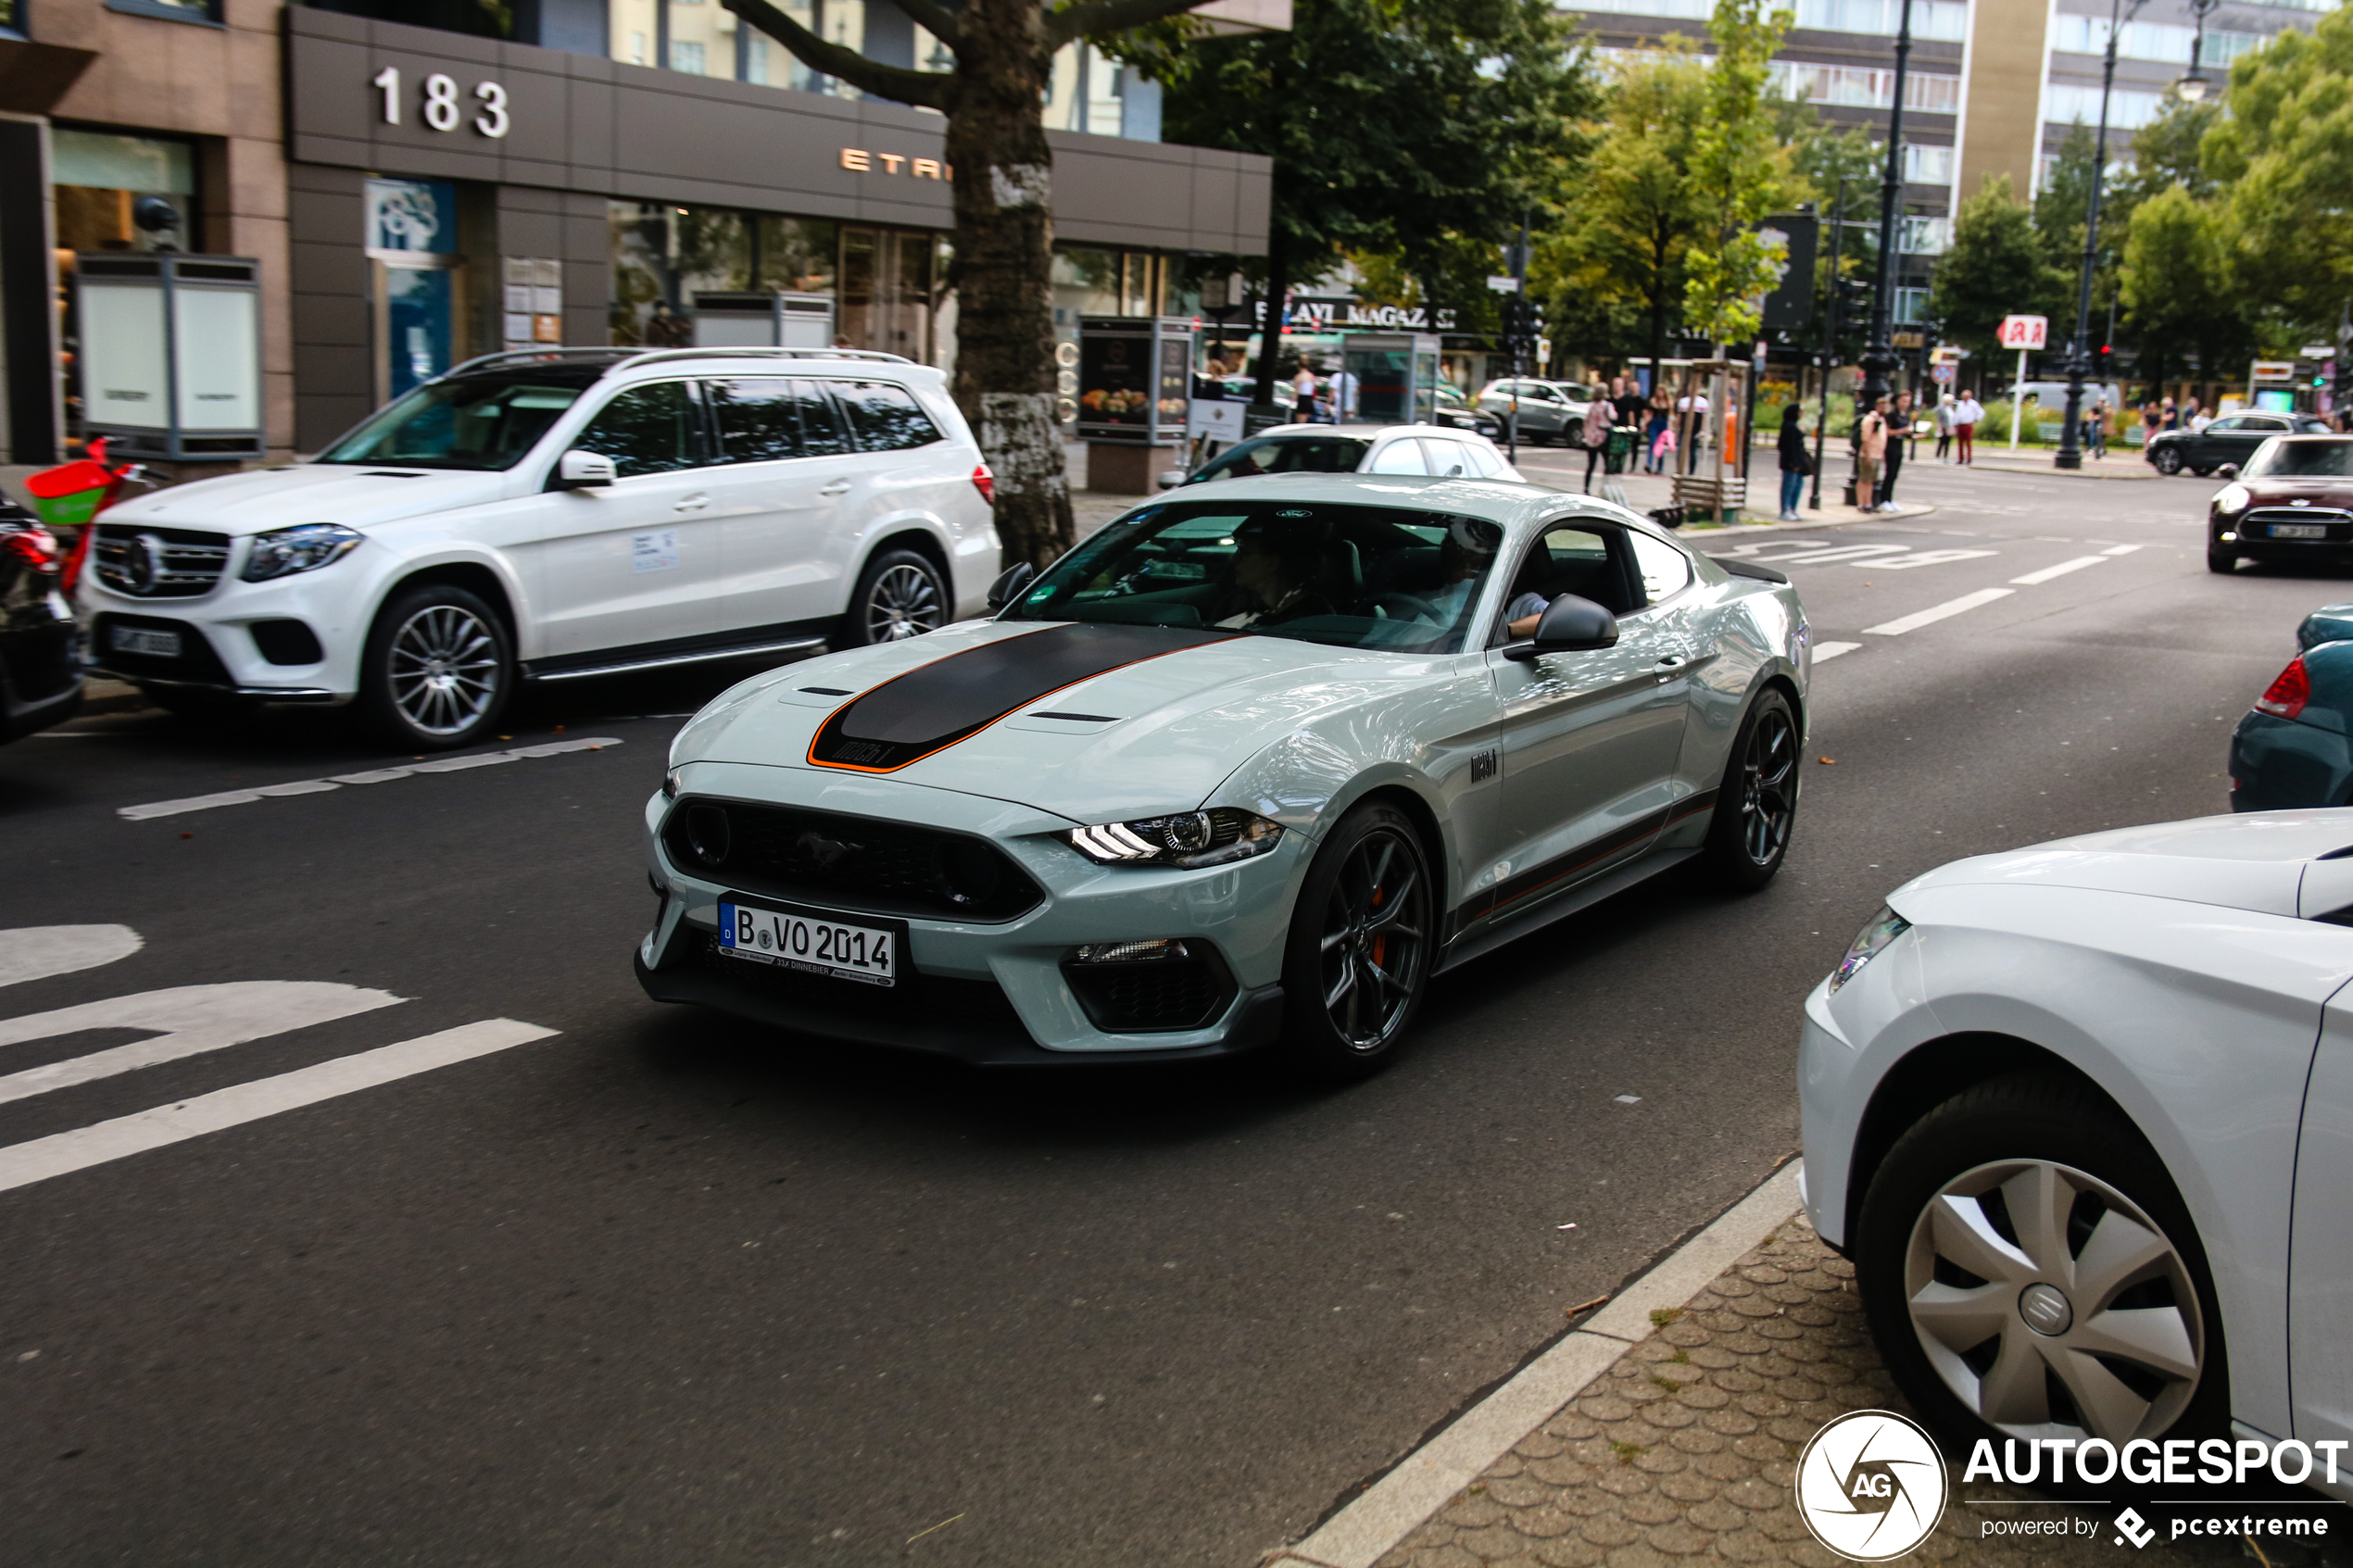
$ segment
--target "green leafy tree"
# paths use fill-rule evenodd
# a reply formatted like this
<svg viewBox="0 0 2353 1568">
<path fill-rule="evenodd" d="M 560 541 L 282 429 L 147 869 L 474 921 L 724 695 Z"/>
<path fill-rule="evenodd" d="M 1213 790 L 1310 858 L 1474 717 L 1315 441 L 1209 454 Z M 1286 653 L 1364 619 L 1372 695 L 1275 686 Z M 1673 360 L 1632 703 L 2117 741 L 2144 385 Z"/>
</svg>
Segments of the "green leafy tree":
<svg viewBox="0 0 2353 1568">
<path fill-rule="evenodd" d="M 1772 57 L 1794 16 L 1787 8 L 1766 13 L 1764 0 L 1717 0 L 1709 29 L 1717 48 L 1705 76 L 1702 117 L 1690 153 L 1691 200 L 1698 214 L 1703 242 L 1689 253 L 1684 298 L 1686 319 L 1694 330 L 1719 344 L 1752 338 L 1761 325 L 1761 300 L 1776 281 L 1786 244 L 1762 238 L 1756 225 L 1794 190 L 1789 148 L 1775 138 L 1777 115 L 1766 91 Z"/>
<path fill-rule="evenodd" d="M 2220 232 L 2223 216 L 2214 204 L 2198 202 L 2179 183 L 2138 204 L 2122 257 L 2120 295 L 2139 351 L 2139 375 L 2158 383 L 2194 359 L 2209 377 L 2242 357 L 2251 357 L 2253 332 L 2239 292 L 2230 280 Z"/>
<path fill-rule="evenodd" d="M 1953 239 L 1935 273 L 1931 295 L 1931 313 L 1944 324 L 1945 338 L 1973 351 L 1982 365 L 1998 351 L 1997 335 L 2002 317 L 2013 313 L 2041 313 L 2054 318 L 2053 342 L 2062 338 L 2073 318 L 2070 277 L 2050 262 L 2030 209 L 2013 196 L 2007 175 L 1986 180 L 1978 194 L 1964 202 L 1956 220 Z"/>
<path fill-rule="evenodd" d="M 1830 320 L 1835 255 L 1839 275 L 1867 280 L 1873 276 L 1877 252 L 1880 190 L 1884 163 L 1883 146 L 1860 129 L 1814 120 L 1810 107 L 1797 106 L 1806 121 L 1793 128 L 1790 144 L 1796 174 L 1815 201 L 1822 220 L 1816 263 L 1814 327 L 1809 340 L 1818 344 Z M 1839 337 L 1831 351 L 1838 363 L 1853 363 L 1868 344 L 1869 322 L 1867 312 L 1846 311 L 1841 318 Z"/>
<path fill-rule="evenodd" d="M 2310 34 L 2291 31 L 2233 63 L 2225 113 L 2213 124 L 2202 145 L 2203 172 L 2221 188 L 2221 236 L 2231 272 L 2243 289 L 2283 310 L 2291 328 L 2333 332 L 2342 307 L 2353 292 L 2353 13 L 2338 10 L 2322 14 Z"/>
</svg>

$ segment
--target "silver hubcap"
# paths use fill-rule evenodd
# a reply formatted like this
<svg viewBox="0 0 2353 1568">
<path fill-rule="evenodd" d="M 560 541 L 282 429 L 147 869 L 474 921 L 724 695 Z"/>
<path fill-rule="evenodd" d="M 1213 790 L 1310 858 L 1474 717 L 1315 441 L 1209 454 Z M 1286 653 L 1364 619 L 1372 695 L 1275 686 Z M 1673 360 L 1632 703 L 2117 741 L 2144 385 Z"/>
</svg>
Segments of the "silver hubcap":
<svg viewBox="0 0 2353 1568">
<path fill-rule="evenodd" d="M 500 672 L 495 635 L 478 617 L 457 606 L 436 605 L 421 609 L 399 627 L 390 646 L 390 686 L 393 702 L 402 716 L 421 732 L 434 735 L 455 735 L 477 722 L 497 695 Z"/>
<path fill-rule="evenodd" d="M 866 617 L 869 642 L 899 641 L 936 630 L 943 621 L 939 590 L 929 573 L 913 565 L 902 564 L 888 568 L 877 577 L 868 599 Z"/>
<path fill-rule="evenodd" d="M 1931 1199 L 1915 1223 L 1906 1260 L 1905 1286 L 1910 1320 L 1923 1351 L 1948 1389 L 1988 1424 L 2015 1437 L 2099 1438 L 2114 1443 L 2163 1434 L 2177 1421 L 2196 1389 L 2202 1368 L 2203 1335 L 2196 1291 L 2183 1258 L 2158 1227 L 2120 1192 L 2085 1173 L 2048 1161 L 2020 1160 L 1983 1164 L 1957 1177 Z"/>
</svg>

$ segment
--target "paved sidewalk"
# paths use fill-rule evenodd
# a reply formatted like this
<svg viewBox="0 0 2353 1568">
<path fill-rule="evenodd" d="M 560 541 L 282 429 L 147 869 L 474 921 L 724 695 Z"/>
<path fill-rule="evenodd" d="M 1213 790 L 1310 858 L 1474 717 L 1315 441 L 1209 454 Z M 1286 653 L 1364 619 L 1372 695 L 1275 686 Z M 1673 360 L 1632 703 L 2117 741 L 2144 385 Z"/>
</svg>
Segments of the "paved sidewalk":
<svg viewBox="0 0 2353 1568">
<path fill-rule="evenodd" d="M 1682 1305 L 1649 1311 L 1653 1330 L 1420 1524 L 1372 1560 L 1375 1568 L 1669 1568 L 1669 1564 L 1789 1563 L 1831 1568 L 1841 1562 L 1814 1540 L 1794 1508 L 1794 1464 L 1804 1446 L 1830 1419 L 1861 1408 L 1913 1412 L 1893 1387 L 1863 1323 L 1850 1265 L 1829 1249 L 1800 1213 L 1790 1216 Z M 1982 1537 L 1983 1521 L 2018 1519 L 2020 1509 L 1962 1502 L 1963 1496 L 2022 1501 L 2035 1493 L 1961 1481 L 1960 1464 L 1949 1464 L 1952 1502 L 1936 1535 L 1899 1562 L 1990 1568 L 2065 1563 L 2109 1555 L 2105 1514 L 2096 1549 L 2082 1537 Z M 2190 1549 L 2159 1542 L 2142 1551 L 2112 1554 L 2138 1568 L 2201 1568 L 2258 1560 L 2231 1540 Z M 1330 1528 L 1269 1556 L 1265 1568 L 1344 1562 L 1345 1550 L 1319 1556 Z M 2266 1543 L 2264 1561 L 2273 1568 L 2320 1562 L 2312 1549 Z"/>
</svg>

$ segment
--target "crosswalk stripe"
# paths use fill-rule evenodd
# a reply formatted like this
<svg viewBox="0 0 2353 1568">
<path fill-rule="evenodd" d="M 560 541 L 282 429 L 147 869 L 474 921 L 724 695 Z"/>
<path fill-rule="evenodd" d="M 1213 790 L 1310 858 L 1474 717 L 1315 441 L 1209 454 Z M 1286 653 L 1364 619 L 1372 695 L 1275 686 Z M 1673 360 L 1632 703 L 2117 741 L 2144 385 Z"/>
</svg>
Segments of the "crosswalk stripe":
<svg viewBox="0 0 2353 1568">
<path fill-rule="evenodd" d="M 1815 648 L 1811 661 L 1817 664 L 1860 648 L 1863 645 L 1854 642 L 1824 642 Z"/>
<path fill-rule="evenodd" d="M 2074 558 L 2048 567 L 2011 579 L 2011 583 L 2019 585 L 2036 585 L 2089 567 L 2106 563 L 2111 558 L 2105 554 Z"/>
<path fill-rule="evenodd" d="M 385 991 L 327 982 L 248 981 L 184 986 L 135 994 L 0 1021 L 0 1047 L 94 1030 L 132 1029 L 158 1031 L 151 1037 L 0 1076 L 0 1103 L 7 1103 L 62 1088 L 348 1017 L 399 1003 L 407 999 Z"/>
<path fill-rule="evenodd" d="M 0 1191 L 16 1188 L 476 1058 L 555 1035 L 556 1030 L 508 1019 L 494 1018 L 203 1095 L 186 1100 L 0 1148 Z"/>
<path fill-rule="evenodd" d="M 2015 589 L 1998 587 L 1980 590 L 1937 606 L 1874 626 L 1863 629 L 1866 634 L 1894 635 L 1909 632 L 2011 596 Z"/>
<path fill-rule="evenodd" d="M 118 808 L 118 815 L 129 821 L 142 821 L 275 797 L 330 792 L 347 784 L 371 784 L 396 781 L 411 775 L 458 771 L 512 761 L 621 746 L 622 738 L 598 736 L 537 744 L 502 751 L 438 758 L 392 767 L 215 793 L 203 796 Z"/>
<path fill-rule="evenodd" d="M 2102 555 L 2109 557 L 2119 557 L 2137 552 L 2143 546 L 2131 544 L 2124 544 L 2112 546 L 2103 551 Z"/>
</svg>

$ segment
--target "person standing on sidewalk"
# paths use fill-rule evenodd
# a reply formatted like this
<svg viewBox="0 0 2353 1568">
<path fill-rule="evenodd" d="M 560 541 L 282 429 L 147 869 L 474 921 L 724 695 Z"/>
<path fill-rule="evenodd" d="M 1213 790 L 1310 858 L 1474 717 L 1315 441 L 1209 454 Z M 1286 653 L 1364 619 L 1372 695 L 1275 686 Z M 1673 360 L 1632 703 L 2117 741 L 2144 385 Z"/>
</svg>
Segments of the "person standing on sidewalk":
<svg viewBox="0 0 2353 1568">
<path fill-rule="evenodd" d="M 1614 421 L 1614 402 L 1607 396 L 1596 395 L 1589 403 L 1585 416 L 1579 426 L 1579 442 L 1586 451 L 1587 462 L 1582 489 L 1584 493 L 1591 494 L 1592 476 L 1606 454 Z"/>
<path fill-rule="evenodd" d="M 1778 439 L 1778 453 L 1780 480 L 1779 521 L 1799 521 L 1798 508 L 1811 468 L 1811 460 L 1801 422 L 1803 410 L 1793 402 L 1784 406 Z"/>
<path fill-rule="evenodd" d="M 1933 412 L 1937 433 L 1934 459 L 1942 464 L 1949 462 L 1954 432 L 1954 398 L 1941 395 L 1934 406 Z"/>
<path fill-rule="evenodd" d="M 1964 392 L 1953 410 L 1954 431 L 1957 442 L 1957 463 L 1966 467 L 1973 462 L 1973 440 L 1977 424 L 1983 417 L 1984 409 L 1972 392 Z"/>
<path fill-rule="evenodd" d="M 1877 510 L 1894 511 L 1893 492 L 1906 455 L 1906 445 L 1911 434 L 1911 393 L 1896 394 L 1887 420 L 1890 437 L 1884 461 L 1883 475 L 1877 489 Z"/>
<path fill-rule="evenodd" d="M 1879 470 L 1887 452 L 1888 441 L 1887 398 L 1882 394 L 1875 402 L 1857 425 L 1855 463 L 1856 506 L 1864 512 L 1873 510 Z"/>
</svg>

